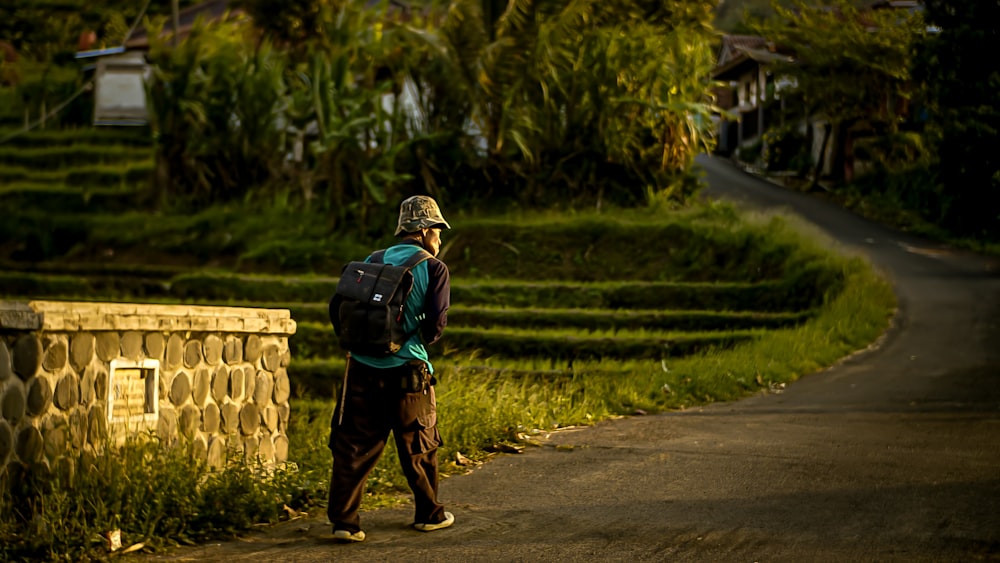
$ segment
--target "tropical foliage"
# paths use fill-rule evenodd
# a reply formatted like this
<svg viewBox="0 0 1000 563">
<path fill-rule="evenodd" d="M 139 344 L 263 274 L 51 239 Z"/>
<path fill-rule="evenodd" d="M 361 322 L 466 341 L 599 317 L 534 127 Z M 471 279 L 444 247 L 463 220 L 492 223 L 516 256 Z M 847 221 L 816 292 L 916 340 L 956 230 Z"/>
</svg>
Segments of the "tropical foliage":
<svg viewBox="0 0 1000 563">
<path fill-rule="evenodd" d="M 784 51 L 793 53 L 791 58 L 774 62 L 773 72 L 785 79 L 787 95 L 795 99 L 794 107 L 801 107 L 801 117 L 822 119 L 826 123 L 821 146 L 834 142 L 834 177 L 845 178 L 845 164 L 853 140 L 859 136 L 891 137 L 898 134 L 908 117 L 913 89 L 910 73 L 915 46 L 923 35 L 923 20 L 919 12 L 890 9 L 861 11 L 848 0 L 834 0 L 830 5 L 794 0 L 790 8 L 773 3 L 774 17 L 751 22 L 752 28 Z M 814 171 L 817 175 L 824 165 L 821 158 Z"/>
<path fill-rule="evenodd" d="M 350 223 L 364 232 L 403 196 L 414 191 L 462 201 L 498 197 L 521 203 L 642 204 L 654 197 L 683 202 L 697 187 L 689 172 L 694 156 L 711 144 L 707 76 L 712 64 L 710 41 L 711 2 L 594 1 L 510 2 L 502 11 L 496 2 L 454 1 L 448 10 L 401 13 L 385 5 L 375 12 L 351 2 L 300 2 L 296 24 L 265 18 L 275 9 L 272 2 L 246 2 L 258 30 L 244 35 L 232 22 L 203 27 L 176 48 L 160 42 L 150 54 L 158 69 L 149 91 L 158 148 L 160 203 L 172 196 L 219 200 L 261 192 L 293 204 L 329 209 L 335 228 Z"/>
</svg>

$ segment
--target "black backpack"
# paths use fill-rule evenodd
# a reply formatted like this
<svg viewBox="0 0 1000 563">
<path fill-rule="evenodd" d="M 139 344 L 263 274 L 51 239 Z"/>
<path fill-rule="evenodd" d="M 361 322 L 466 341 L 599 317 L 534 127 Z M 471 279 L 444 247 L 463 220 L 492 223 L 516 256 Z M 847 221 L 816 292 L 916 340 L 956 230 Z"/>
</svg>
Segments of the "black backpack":
<svg viewBox="0 0 1000 563">
<path fill-rule="evenodd" d="M 413 284 L 412 268 L 432 257 L 427 251 L 420 249 L 401 266 L 383 264 L 384 249 L 371 254 L 371 262 L 352 261 L 344 267 L 336 291 L 329 304 L 329 316 L 342 348 L 358 354 L 377 357 L 395 354 L 412 335 L 404 330 L 403 310 Z"/>
</svg>

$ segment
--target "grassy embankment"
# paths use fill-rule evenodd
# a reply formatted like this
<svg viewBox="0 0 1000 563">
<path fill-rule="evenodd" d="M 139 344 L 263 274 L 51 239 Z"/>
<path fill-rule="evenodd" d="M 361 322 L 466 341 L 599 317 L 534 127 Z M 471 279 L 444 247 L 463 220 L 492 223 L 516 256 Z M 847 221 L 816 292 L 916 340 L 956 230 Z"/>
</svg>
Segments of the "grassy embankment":
<svg viewBox="0 0 1000 563">
<path fill-rule="evenodd" d="M 774 390 L 870 344 L 886 327 L 895 303 L 890 288 L 861 258 L 843 256 L 779 218 L 742 217 L 726 205 L 683 210 L 524 214 L 473 218 L 453 209 L 443 257 L 452 270 L 454 307 L 446 337 L 433 353 L 438 373 L 438 401 L 445 446 L 439 454 L 448 473 L 462 472 L 458 454 L 479 463 L 498 450 L 530 446 L 549 430 L 622 416 L 687 408 Z M 0 509 L 1 554 L 16 557 L 82 553 L 100 545 L 96 533 L 119 526 L 128 544 L 141 541 L 156 546 L 238 532 L 256 522 L 280 519 L 283 506 L 308 509 L 324 499 L 330 460 L 326 444 L 336 387 L 344 364 L 324 314 L 339 265 L 368 249 L 323 232 L 323 218 L 259 204 L 152 218 L 136 211 L 110 215 L 94 207 L 57 212 L 30 206 L 0 229 L 0 248 L 16 258 L 0 272 L 0 297 L 102 299 L 290 308 L 298 324 L 289 373 L 296 391 L 289 431 L 294 464 L 265 482 L 253 478 L 254 469 L 240 465 L 205 479 L 183 454 L 162 452 L 156 443 L 134 444 L 129 451 L 88 461 L 94 470 L 78 474 L 72 488 L 62 485 L 20 491 L 0 504 L 31 501 L 31 519 L 19 522 L 13 510 Z M 372 476 L 367 507 L 398 501 L 405 485 L 391 448 Z M 49 260 L 25 262 L 27 255 Z"/>
</svg>

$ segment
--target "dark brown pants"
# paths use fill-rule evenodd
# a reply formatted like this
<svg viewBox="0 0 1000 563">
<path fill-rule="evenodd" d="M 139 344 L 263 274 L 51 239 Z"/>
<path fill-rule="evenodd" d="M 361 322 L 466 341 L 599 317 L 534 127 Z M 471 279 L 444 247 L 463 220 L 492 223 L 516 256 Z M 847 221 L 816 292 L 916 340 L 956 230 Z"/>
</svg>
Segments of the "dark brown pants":
<svg viewBox="0 0 1000 563">
<path fill-rule="evenodd" d="M 415 523 L 436 523 L 444 520 L 444 508 L 437 501 L 438 475 L 437 449 L 442 443 L 436 424 L 436 404 L 433 386 L 424 392 L 406 393 L 400 390 L 400 378 L 410 367 L 390 369 L 376 369 L 354 361 L 349 361 L 346 386 L 333 417 L 329 447 L 334 455 L 327 516 L 335 528 L 355 532 L 360 530 L 359 510 L 367 478 L 384 450 L 390 430 L 394 437 L 400 463 L 415 499 Z"/>
</svg>

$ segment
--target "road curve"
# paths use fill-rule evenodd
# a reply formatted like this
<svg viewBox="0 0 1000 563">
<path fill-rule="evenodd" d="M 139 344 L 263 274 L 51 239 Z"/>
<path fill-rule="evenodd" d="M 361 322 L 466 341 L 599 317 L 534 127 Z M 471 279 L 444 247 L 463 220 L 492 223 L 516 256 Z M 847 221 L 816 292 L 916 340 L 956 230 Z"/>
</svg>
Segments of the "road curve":
<svg viewBox="0 0 1000 563">
<path fill-rule="evenodd" d="M 700 157 L 709 185 L 706 196 L 725 198 L 756 208 L 777 208 L 801 216 L 847 248 L 862 252 L 891 279 L 900 299 L 900 314 L 879 347 L 790 385 L 785 392 L 681 412 L 616 420 L 583 430 L 554 433 L 550 446 L 496 459 L 472 473 L 443 480 L 440 497 L 458 517 L 454 528 L 426 534 L 407 529 L 411 509 L 385 509 L 362 514 L 369 540 L 355 545 L 332 544 L 324 517 L 290 522 L 244 540 L 185 549 L 158 559 L 225 560 L 240 557 L 278 561 L 964 561 L 1000 560 L 1000 277 L 995 261 L 946 249 L 881 227 L 816 199 L 775 187 L 713 157 Z"/>
</svg>

